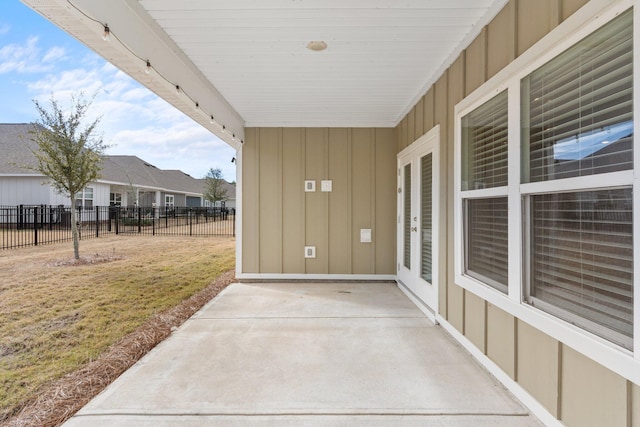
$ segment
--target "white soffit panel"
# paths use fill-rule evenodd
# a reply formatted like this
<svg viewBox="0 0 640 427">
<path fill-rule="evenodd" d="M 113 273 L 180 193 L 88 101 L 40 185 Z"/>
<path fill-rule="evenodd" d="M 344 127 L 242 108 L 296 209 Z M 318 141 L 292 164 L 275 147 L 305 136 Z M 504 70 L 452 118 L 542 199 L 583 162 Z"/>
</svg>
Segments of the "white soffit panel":
<svg viewBox="0 0 640 427">
<path fill-rule="evenodd" d="M 203 77 L 247 126 L 362 127 L 394 127 L 435 80 L 505 4 L 506 0 L 150 0 L 112 0 L 103 3 L 86 0 L 70 0 L 94 14 L 111 15 L 109 25 L 116 29 L 118 17 L 116 4 L 125 5 L 138 19 L 127 19 L 127 30 L 119 29 L 134 45 L 136 37 L 150 32 L 170 50 L 174 48 L 195 71 L 189 78 Z M 85 40 L 67 15 L 63 28 L 95 49 L 95 40 Z M 67 0 L 23 0 L 36 10 L 46 8 L 42 3 L 67 4 Z M 315 51 L 305 48 L 312 41 L 325 41 L 326 50 Z M 162 60 L 153 58 L 163 52 L 139 52 L 159 64 Z M 121 58 L 108 58 L 121 68 Z M 50 19 L 62 27 L 60 20 L 45 14 Z M 137 42 L 141 50 L 145 50 L 145 43 Z"/>
</svg>

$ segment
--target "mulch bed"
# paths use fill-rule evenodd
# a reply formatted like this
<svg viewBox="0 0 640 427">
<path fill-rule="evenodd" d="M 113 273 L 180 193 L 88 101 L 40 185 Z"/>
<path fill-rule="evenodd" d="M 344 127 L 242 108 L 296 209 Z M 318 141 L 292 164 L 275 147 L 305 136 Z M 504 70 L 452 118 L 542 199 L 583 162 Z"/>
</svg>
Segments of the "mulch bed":
<svg viewBox="0 0 640 427">
<path fill-rule="evenodd" d="M 94 397 L 158 344 L 165 339 L 179 326 L 236 279 L 232 270 L 223 274 L 206 288 L 184 301 L 180 305 L 154 316 L 136 330 L 108 348 L 97 360 L 93 361 L 44 388 L 36 400 L 26 403 L 19 413 L 1 424 L 11 427 L 26 426 L 36 426 L 49 427 L 58 426 L 71 417 Z"/>
</svg>

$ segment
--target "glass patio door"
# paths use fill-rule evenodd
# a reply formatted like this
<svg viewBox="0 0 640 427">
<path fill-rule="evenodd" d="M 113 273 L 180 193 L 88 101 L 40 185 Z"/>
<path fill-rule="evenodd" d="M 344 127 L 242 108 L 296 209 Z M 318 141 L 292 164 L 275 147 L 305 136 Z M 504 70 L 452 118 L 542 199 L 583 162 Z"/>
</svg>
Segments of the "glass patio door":
<svg viewBox="0 0 640 427">
<path fill-rule="evenodd" d="M 437 269 L 437 213 L 438 209 L 437 186 L 438 144 L 439 140 L 436 128 L 409 146 L 398 155 L 398 259 L 397 263 L 399 284 L 407 294 L 424 308 L 427 314 L 431 314 L 434 321 L 438 308 Z"/>
</svg>

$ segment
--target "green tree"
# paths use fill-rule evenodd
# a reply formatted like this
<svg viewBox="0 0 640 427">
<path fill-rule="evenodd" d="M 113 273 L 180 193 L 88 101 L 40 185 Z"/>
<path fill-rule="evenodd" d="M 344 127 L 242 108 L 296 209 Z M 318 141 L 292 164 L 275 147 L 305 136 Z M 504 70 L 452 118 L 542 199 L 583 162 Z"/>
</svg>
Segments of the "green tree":
<svg viewBox="0 0 640 427">
<path fill-rule="evenodd" d="M 217 168 L 211 168 L 205 177 L 205 184 L 204 195 L 205 199 L 215 204 L 215 203 L 219 201 L 223 201 L 227 200 L 227 190 L 224 185 L 224 181 L 221 169 Z"/>
<path fill-rule="evenodd" d="M 86 114 L 94 98 L 85 100 L 83 94 L 72 95 L 68 111 L 64 110 L 52 95 L 48 108 L 36 100 L 33 100 L 40 118 L 34 122 L 33 129 L 30 133 L 31 139 L 36 144 L 33 153 L 37 161 L 37 166 L 30 168 L 49 178 L 54 189 L 71 199 L 71 214 L 72 234 L 75 259 L 79 259 L 79 246 L 78 223 L 76 204 L 76 197 L 89 183 L 98 179 L 101 167 L 101 156 L 107 147 L 103 142 L 102 136 L 96 134 L 100 116 L 94 120 L 87 120 Z"/>
</svg>

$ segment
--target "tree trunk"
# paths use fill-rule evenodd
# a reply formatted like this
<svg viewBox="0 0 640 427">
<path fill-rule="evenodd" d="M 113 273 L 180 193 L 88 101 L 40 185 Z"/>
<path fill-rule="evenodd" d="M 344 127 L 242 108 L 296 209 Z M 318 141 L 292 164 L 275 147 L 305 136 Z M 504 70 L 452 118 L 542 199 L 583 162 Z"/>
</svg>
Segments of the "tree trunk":
<svg viewBox="0 0 640 427">
<path fill-rule="evenodd" d="M 76 206 L 76 200 L 75 195 L 71 195 L 71 222 L 72 236 L 74 252 L 74 257 L 77 261 L 80 258 L 79 253 L 79 241 L 78 224 L 78 220 Z"/>
</svg>

